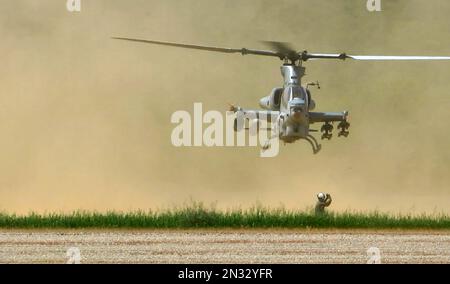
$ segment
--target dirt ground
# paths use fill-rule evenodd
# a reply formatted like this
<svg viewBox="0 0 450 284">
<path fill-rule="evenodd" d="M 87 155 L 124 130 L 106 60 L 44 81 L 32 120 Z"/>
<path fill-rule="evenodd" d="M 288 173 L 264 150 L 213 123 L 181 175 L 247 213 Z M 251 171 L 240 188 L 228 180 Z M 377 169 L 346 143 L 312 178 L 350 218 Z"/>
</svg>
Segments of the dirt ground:
<svg viewBox="0 0 450 284">
<path fill-rule="evenodd" d="M 0 234 L 0 263 L 65 263 L 78 260 L 82 263 L 365 263 L 369 260 L 368 249 L 374 247 L 379 249 L 381 263 L 450 263 L 450 231 L 379 231 L 299 230 L 127 230 L 1 230 Z"/>
</svg>

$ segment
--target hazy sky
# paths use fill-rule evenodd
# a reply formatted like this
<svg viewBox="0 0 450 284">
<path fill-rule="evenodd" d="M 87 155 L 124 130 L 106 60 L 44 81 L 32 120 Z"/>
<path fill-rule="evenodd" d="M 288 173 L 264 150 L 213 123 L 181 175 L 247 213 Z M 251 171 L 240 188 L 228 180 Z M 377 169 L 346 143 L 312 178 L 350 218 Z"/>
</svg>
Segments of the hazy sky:
<svg viewBox="0 0 450 284">
<path fill-rule="evenodd" d="M 209 53 L 110 40 L 111 35 L 232 47 L 266 48 L 260 40 L 288 41 L 300 50 L 329 53 L 405 55 L 450 55 L 449 0 L 383 0 L 383 12 L 368 13 L 365 0 L 246 0 L 110 0 L 82 1 L 81 13 L 68 13 L 65 0 L 1 0 L 0 5 L 1 66 L 0 76 L 0 210 L 18 213 L 64 211 L 86 209 L 99 211 L 166 208 L 192 200 L 213 203 L 222 208 L 245 207 L 258 203 L 274 207 L 303 208 L 313 205 L 317 191 L 330 192 L 334 198 L 332 208 L 336 210 L 377 210 L 397 212 L 450 212 L 450 138 L 448 124 L 450 120 L 450 62 L 354 62 L 323 61 L 307 62 L 307 81 L 320 80 L 323 89 L 313 92 L 318 111 L 350 111 L 351 133 L 347 139 L 337 138 L 322 143 L 322 152 L 314 157 L 308 144 L 303 142 L 282 146 L 278 158 L 260 159 L 258 148 L 174 148 L 169 140 L 173 126 L 169 118 L 175 110 L 193 111 L 193 102 L 202 102 L 204 110 L 226 110 L 229 102 L 256 109 L 258 100 L 282 83 L 278 59 Z"/>
</svg>

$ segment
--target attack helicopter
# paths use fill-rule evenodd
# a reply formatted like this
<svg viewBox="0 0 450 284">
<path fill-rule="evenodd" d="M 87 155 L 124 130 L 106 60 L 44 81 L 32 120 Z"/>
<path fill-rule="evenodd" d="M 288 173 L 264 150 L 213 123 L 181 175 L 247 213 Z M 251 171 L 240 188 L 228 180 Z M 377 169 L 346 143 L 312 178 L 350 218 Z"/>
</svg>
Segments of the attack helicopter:
<svg viewBox="0 0 450 284">
<path fill-rule="evenodd" d="M 251 114 L 258 119 L 263 119 L 277 127 L 277 138 L 286 143 L 292 143 L 301 139 L 308 141 L 311 145 L 314 155 L 321 150 L 321 146 L 311 133 L 319 131 L 311 128 L 311 124 L 322 123 L 320 130 L 322 134 L 321 139 L 332 139 L 334 127 L 333 123 L 337 122 L 338 137 L 348 137 L 349 133 L 348 111 L 334 112 L 315 112 L 316 104 L 312 97 L 310 87 L 316 87 L 320 89 L 319 81 L 302 84 L 302 79 L 305 75 L 306 68 L 302 64 L 307 61 L 318 60 L 334 60 L 387 61 L 444 60 L 450 60 L 450 56 L 402 56 L 368 55 L 350 55 L 346 53 L 310 53 L 306 51 L 298 51 L 292 48 L 289 44 L 280 42 L 264 42 L 270 46 L 270 50 L 265 50 L 242 48 L 229 48 L 159 41 L 122 37 L 112 37 L 112 39 L 175 47 L 231 54 L 252 55 L 278 58 L 283 61 L 281 68 L 281 74 L 283 78 L 283 86 L 274 88 L 269 95 L 260 99 L 259 105 L 263 110 L 253 110 L 231 105 L 230 110 L 244 115 Z M 268 148 L 271 144 L 267 144 L 262 148 Z M 239 128 L 235 122 L 235 131 Z M 272 117 L 277 118 L 272 121 Z"/>
</svg>

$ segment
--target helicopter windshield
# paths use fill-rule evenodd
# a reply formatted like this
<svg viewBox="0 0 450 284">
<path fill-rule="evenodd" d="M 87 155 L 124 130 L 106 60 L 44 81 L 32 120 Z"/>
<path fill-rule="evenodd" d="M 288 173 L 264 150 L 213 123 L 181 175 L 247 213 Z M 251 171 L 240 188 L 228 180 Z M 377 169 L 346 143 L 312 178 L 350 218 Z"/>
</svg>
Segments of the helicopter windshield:
<svg viewBox="0 0 450 284">
<path fill-rule="evenodd" d="M 299 98 L 303 100 L 305 100 L 306 95 L 303 89 L 299 86 L 294 86 L 296 87 L 291 87 L 290 100 L 294 99 L 295 98 Z"/>
<path fill-rule="evenodd" d="M 302 87 L 298 86 L 290 86 L 292 87 L 285 88 L 285 93 L 283 96 L 283 106 L 287 106 L 289 101 L 295 98 L 297 98 L 301 99 L 305 101 L 307 100 L 307 95 Z"/>
</svg>

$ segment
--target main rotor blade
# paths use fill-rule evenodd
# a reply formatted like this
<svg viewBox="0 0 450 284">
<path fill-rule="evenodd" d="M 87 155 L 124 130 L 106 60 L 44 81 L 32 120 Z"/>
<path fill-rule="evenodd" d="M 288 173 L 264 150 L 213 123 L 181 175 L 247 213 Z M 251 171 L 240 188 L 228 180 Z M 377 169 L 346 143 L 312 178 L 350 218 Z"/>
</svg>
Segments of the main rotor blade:
<svg viewBox="0 0 450 284">
<path fill-rule="evenodd" d="M 312 54 L 305 51 L 301 54 L 304 61 L 312 59 L 339 59 L 344 60 L 348 57 L 347 56 L 345 53 L 337 54 L 316 54 L 318 53 Z"/>
<path fill-rule="evenodd" d="M 450 57 L 446 56 L 385 56 L 363 55 L 348 55 L 344 53 L 340 54 L 311 54 L 307 53 L 304 55 L 306 60 L 311 59 L 343 59 L 341 60 L 350 59 L 368 61 L 412 61 L 423 60 L 421 61 L 428 60 L 450 60 Z"/>
<path fill-rule="evenodd" d="M 277 57 L 281 59 L 288 59 L 295 62 L 295 61 L 300 60 L 304 61 L 318 59 L 338 59 L 342 60 L 349 59 L 368 61 L 406 61 L 423 60 L 421 61 L 430 60 L 450 60 L 450 56 L 385 56 L 363 55 L 348 55 L 344 53 L 338 54 L 327 54 L 302 52 L 298 53 L 290 47 L 287 43 L 277 42 L 264 42 L 276 50 L 275 51 L 261 50 L 242 48 L 237 49 L 235 48 L 229 48 L 209 46 L 187 44 L 148 40 L 131 38 L 117 37 L 112 37 L 113 39 L 160 45 L 184 48 L 216 52 L 227 53 L 239 53 L 243 55 L 251 54 L 256 55 Z"/>
<path fill-rule="evenodd" d="M 281 59 L 287 59 L 291 61 L 292 62 L 294 62 L 301 59 L 301 54 L 298 53 L 289 43 L 272 41 L 264 41 L 262 42 L 269 46 L 279 54 Z"/>
<path fill-rule="evenodd" d="M 252 55 L 271 56 L 281 58 L 283 55 L 273 51 L 260 50 L 241 48 L 240 49 L 230 48 L 217 47 L 187 44 L 176 43 L 159 41 L 148 40 L 131 38 L 116 37 L 112 37 L 112 39 L 131 41 L 136 42 L 152 44 L 168 46 L 184 48 L 200 50 L 217 52 L 226 53 L 239 53 L 243 55 L 252 54 Z"/>
<path fill-rule="evenodd" d="M 267 41 L 261 41 L 275 51 L 279 53 L 286 54 L 293 53 L 297 53 L 295 49 L 290 46 L 290 44 L 285 42 Z"/>
<path fill-rule="evenodd" d="M 347 55 L 347 58 L 350 58 L 355 60 L 359 60 L 386 61 L 394 61 L 419 60 L 450 60 L 450 57 L 442 56 L 382 56 L 362 55 Z"/>
</svg>

